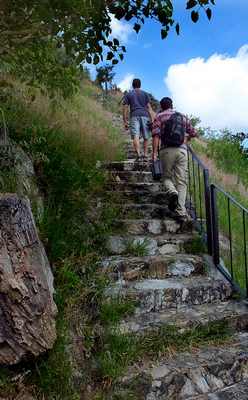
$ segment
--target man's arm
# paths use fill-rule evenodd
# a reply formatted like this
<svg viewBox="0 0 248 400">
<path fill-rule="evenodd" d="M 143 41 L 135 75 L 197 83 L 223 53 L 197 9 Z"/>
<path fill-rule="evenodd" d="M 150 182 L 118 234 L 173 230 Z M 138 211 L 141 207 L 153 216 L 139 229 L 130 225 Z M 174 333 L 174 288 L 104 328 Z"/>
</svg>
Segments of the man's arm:
<svg viewBox="0 0 248 400">
<path fill-rule="evenodd" d="M 147 107 L 151 122 L 153 122 L 155 118 L 156 114 L 153 110 L 151 105 L 152 104 L 148 103 Z"/>
<path fill-rule="evenodd" d="M 153 146 L 152 159 L 155 161 L 157 159 L 158 155 L 159 145 L 160 141 L 160 137 L 158 135 L 154 135 L 156 136 L 153 136 Z"/>
<path fill-rule="evenodd" d="M 187 138 L 187 142 L 191 140 L 191 138 L 197 137 L 197 132 L 193 127 L 189 119 L 186 116 L 186 130 Z"/>
<path fill-rule="evenodd" d="M 129 106 L 125 104 L 123 106 L 123 120 L 125 129 L 128 130 L 129 128 Z"/>
<path fill-rule="evenodd" d="M 154 119 L 152 132 L 153 140 L 153 146 L 152 159 L 155 160 L 157 159 L 159 147 L 160 141 L 161 125 L 161 121 L 158 115 Z"/>
</svg>

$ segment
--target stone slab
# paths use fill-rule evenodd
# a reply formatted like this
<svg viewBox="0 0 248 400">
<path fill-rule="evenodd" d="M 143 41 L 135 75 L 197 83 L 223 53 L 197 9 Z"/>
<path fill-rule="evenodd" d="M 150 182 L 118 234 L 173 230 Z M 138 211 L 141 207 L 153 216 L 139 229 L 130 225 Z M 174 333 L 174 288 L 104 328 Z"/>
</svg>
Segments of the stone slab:
<svg viewBox="0 0 248 400">
<path fill-rule="evenodd" d="M 110 181 L 123 183 L 127 182 L 132 183 L 137 183 L 141 182 L 146 183 L 153 183 L 154 181 L 152 175 L 152 173 L 148 171 L 141 170 L 139 171 L 110 171 L 109 173 L 109 177 Z"/>
<path fill-rule="evenodd" d="M 141 249 L 137 250 L 137 246 L 142 247 L 144 252 L 144 256 L 161 255 L 175 255 L 184 251 L 185 243 L 190 243 L 196 235 L 195 233 L 181 233 L 175 234 L 167 233 L 163 235 L 134 235 L 126 233 L 125 235 L 114 235 L 109 237 L 106 244 L 108 251 L 110 255 L 130 255 L 138 256 Z M 131 255 L 130 253 L 130 245 L 132 248 Z"/>
<path fill-rule="evenodd" d="M 116 225 L 121 227 L 127 232 L 131 234 L 141 234 L 160 235 L 166 233 L 171 233 L 173 234 L 180 233 L 180 224 L 171 218 L 165 218 L 163 219 L 124 219 L 116 221 Z M 193 231 L 189 228 L 189 232 Z"/>
<path fill-rule="evenodd" d="M 207 325 L 211 322 L 219 322 L 224 321 L 232 328 L 239 331 L 248 329 L 248 307 L 246 303 L 242 301 L 235 301 L 231 300 L 229 301 L 211 304 L 203 304 L 196 306 L 183 306 L 176 309 L 171 309 L 161 312 L 152 312 L 145 314 L 143 313 L 139 314 L 139 310 L 132 316 L 127 318 L 120 323 L 120 328 L 123 333 L 136 333 L 141 334 L 156 330 L 162 327 L 173 325 L 177 327 L 179 332 L 182 332 L 186 329 Z"/>
<path fill-rule="evenodd" d="M 106 163 L 102 166 L 106 167 L 104 168 L 111 171 L 143 171 L 141 172 L 145 171 L 150 172 L 151 165 L 149 163 L 137 162 L 133 161 L 135 160 L 126 160 L 124 161 L 115 161 L 110 163 Z"/>
<path fill-rule="evenodd" d="M 163 191 L 152 192 L 148 190 L 143 190 L 142 188 L 138 187 L 137 186 L 135 190 L 132 190 L 132 188 L 124 188 L 120 185 L 115 185 L 112 189 L 118 193 L 122 204 L 126 204 L 128 202 L 139 204 L 148 204 L 153 203 L 159 205 L 164 205 L 166 208 L 167 197 Z M 107 187 L 106 190 L 107 194 L 108 192 L 112 193 L 111 187 Z"/>
<path fill-rule="evenodd" d="M 157 194 L 162 191 L 163 191 L 163 185 L 157 182 L 148 183 L 142 182 L 136 182 L 130 183 L 132 182 L 126 182 L 116 181 L 112 183 L 110 182 L 106 185 L 109 189 L 113 188 L 115 192 L 116 191 L 117 191 L 121 192 L 125 190 L 129 190 L 135 194 L 136 193 L 144 195 L 153 194 Z"/>
<path fill-rule="evenodd" d="M 234 342 L 226 344 L 222 346 L 211 346 L 203 348 L 197 351 L 181 353 L 171 358 L 167 357 L 155 362 L 140 363 L 133 367 L 129 372 L 122 380 L 122 386 L 126 388 L 131 387 L 135 392 L 135 385 L 139 385 L 138 389 L 140 394 L 142 393 L 145 400 L 160 400 L 164 399 L 173 400 L 229 400 L 238 399 L 243 400 L 248 398 L 244 397 L 248 392 L 246 384 L 248 377 L 248 333 L 237 335 Z M 142 388 L 140 382 L 145 382 Z"/>
<path fill-rule="evenodd" d="M 164 219 L 168 217 L 170 218 L 171 217 L 171 213 L 167 208 L 167 207 L 163 205 L 153 204 L 139 204 L 135 203 L 135 204 L 130 203 L 128 204 L 124 204 L 122 214 L 123 216 L 127 215 L 127 218 L 130 213 L 134 216 L 134 213 L 136 218 L 159 219 Z"/>
<path fill-rule="evenodd" d="M 139 278 L 145 278 L 149 277 L 154 278 L 166 278 L 174 276 L 175 277 L 185 277 L 197 274 L 204 274 L 204 263 L 202 257 L 182 254 L 178 254 L 175 256 L 161 256 L 163 255 L 155 256 L 140 257 L 116 256 L 108 257 L 101 262 L 101 266 L 110 273 L 111 277 L 116 280 L 117 279 L 122 278 L 126 280 L 131 280 Z"/>
<path fill-rule="evenodd" d="M 225 387 L 223 389 L 215 391 L 214 393 L 206 394 L 207 395 L 194 396 L 187 399 L 190 400 L 247 400 L 248 398 L 248 379 L 245 379 L 233 385 Z"/>
<path fill-rule="evenodd" d="M 110 296 L 117 296 L 132 298 L 137 301 L 139 313 L 158 312 L 169 309 L 175 309 L 184 305 L 190 306 L 229 300 L 232 293 L 232 289 L 229 283 L 223 279 L 216 279 L 209 277 L 196 276 L 198 277 L 190 278 L 146 279 L 132 282 L 121 280 L 118 281 L 110 287 L 109 286 L 108 292 Z"/>
</svg>

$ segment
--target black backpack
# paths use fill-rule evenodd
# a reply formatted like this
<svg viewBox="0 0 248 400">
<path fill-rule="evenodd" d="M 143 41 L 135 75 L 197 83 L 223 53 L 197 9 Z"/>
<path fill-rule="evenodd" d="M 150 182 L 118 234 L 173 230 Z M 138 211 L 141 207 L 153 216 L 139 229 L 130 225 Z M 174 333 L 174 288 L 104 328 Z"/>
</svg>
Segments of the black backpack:
<svg viewBox="0 0 248 400">
<path fill-rule="evenodd" d="M 176 112 L 171 115 L 171 116 L 163 125 L 161 131 L 161 147 L 180 147 L 184 142 L 186 131 L 185 127 L 184 116 L 180 113 Z"/>
</svg>

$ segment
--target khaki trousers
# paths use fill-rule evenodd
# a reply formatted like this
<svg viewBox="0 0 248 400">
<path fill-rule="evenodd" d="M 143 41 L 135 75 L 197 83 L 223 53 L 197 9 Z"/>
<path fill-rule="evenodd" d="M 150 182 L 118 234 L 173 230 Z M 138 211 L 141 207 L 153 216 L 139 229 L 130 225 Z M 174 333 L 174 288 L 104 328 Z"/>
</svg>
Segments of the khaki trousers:
<svg viewBox="0 0 248 400">
<path fill-rule="evenodd" d="M 163 169 L 163 183 L 165 190 L 166 194 L 169 196 L 174 193 L 178 193 L 178 206 L 175 211 L 178 215 L 182 216 L 186 216 L 187 212 L 185 206 L 187 190 L 188 166 L 188 161 L 187 150 L 184 148 L 172 147 L 171 147 L 160 150 L 160 159 L 162 163 Z"/>
</svg>

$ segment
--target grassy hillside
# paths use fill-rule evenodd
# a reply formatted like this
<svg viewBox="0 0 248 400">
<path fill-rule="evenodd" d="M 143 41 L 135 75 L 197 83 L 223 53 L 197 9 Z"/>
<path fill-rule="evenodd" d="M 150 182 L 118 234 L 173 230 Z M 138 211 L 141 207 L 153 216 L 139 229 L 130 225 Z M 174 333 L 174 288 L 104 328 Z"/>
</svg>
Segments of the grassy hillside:
<svg viewBox="0 0 248 400">
<path fill-rule="evenodd" d="M 99 338 L 99 327 L 95 322 L 104 302 L 103 293 L 107 280 L 97 269 L 98 258 L 105 251 L 105 241 L 119 210 L 113 206 L 111 196 L 107 197 L 104 205 L 97 202 L 98 196 L 104 193 L 105 176 L 98 164 L 103 160 L 122 159 L 122 141 L 120 132 L 112 124 L 112 114 L 101 106 L 95 99 L 101 95 L 101 90 L 88 81 L 83 81 L 80 92 L 72 98 L 65 100 L 60 97 L 51 98 L 43 91 L 31 88 L 9 76 L 5 76 L 1 83 L 1 107 L 5 114 L 11 139 L 14 143 L 18 143 L 33 160 L 39 188 L 44 200 L 44 212 L 42 218 L 37 222 L 41 238 L 46 247 L 55 278 L 56 300 L 59 311 L 57 322 L 58 339 L 53 350 L 33 363 L 19 367 L 21 372 L 29 370 L 26 382 L 32 393 L 39 399 L 79 399 L 78 391 L 83 391 L 85 383 L 91 381 L 90 360 L 94 355 L 97 347 L 96 343 Z M 14 371 L 0 368 L 0 397 L 13 398 L 20 390 L 19 384 L 10 383 Z M 80 364 L 82 376 L 76 386 L 73 377 Z M 111 101 L 118 111 L 118 102 L 113 98 L 109 98 L 106 105 L 111 108 Z M 7 191 L 6 180 L 0 179 L 1 191 Z M 13 171 L 2 171 L 2 175 L 10 177 Z M 75 344 L 74 339 L 79 336 L 81 345 Z M 102 374 L 98 371 L 99 381 Z"/>
</svg>

